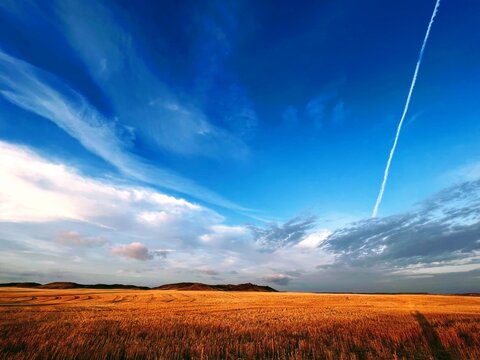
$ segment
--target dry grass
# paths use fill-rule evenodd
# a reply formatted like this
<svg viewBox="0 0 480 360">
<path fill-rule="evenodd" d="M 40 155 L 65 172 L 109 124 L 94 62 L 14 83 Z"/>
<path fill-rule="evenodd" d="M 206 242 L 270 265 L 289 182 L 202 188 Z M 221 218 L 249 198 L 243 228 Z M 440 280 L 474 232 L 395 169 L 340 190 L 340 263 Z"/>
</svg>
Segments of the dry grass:
<svg viewBox="0 0 480 360">
<path fill-rule="evenodd" d="M 48 290 L 7 288 L 0 290 L 0 359 L 67 358 L 85 359 L 90 358 L 106 359 L 121 358 L 142 359 L 146 358 L 177 359 L 193 358 L 250 359 L 260 358 L 293 359 L 323 358 L 328 359 L 480 359 L 480 297 L 412 295 L 331 295 L 288 293 L 254 293 L 99 290 Z"/>
</svg>

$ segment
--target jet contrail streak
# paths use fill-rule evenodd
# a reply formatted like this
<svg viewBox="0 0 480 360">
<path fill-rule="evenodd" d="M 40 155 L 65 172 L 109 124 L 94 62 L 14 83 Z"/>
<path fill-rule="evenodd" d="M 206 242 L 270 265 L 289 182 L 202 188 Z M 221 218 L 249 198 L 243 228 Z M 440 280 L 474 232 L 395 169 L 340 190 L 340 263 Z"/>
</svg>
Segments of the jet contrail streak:
<svg viewBox="0 0 480 360">
<path fill-rule="evenodd" d="M 372 213 L 372 217 L 376 217 L 378 213 L 378 209 L 380 204 L 382 200 L 388 178 L 391 163 L 397 144 L 398 140 L 402 127 L 410 102 L 412 94 L 414 88 L 424 52 L 432 26 L 440 4 L 440 0 L 437 0 L 429 23 L 426 33 L 419 55 L 411 84 L 404 109 L 403 113 L 397 128 L 396 134 L 393 145 L 390 152 L 388 160 L 386 166 L 382 183 L 374 208 Z"/>
</svg>

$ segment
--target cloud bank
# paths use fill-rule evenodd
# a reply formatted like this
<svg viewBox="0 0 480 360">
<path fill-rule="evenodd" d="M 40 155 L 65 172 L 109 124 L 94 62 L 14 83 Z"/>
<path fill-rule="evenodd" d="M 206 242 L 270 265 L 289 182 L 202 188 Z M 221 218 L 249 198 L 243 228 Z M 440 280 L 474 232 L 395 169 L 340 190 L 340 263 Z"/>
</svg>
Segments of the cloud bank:
<svg viewBox="0 0 480 360">
<path fill-rule="evenodd" d="M 363 220 L 335 229 L 320 228 L 316 216 L 298 216 L 285 222 L 260 225 L 227 223 L 225 218 L 209 208 L 138 185 L 119 184 L 109 179 L 87 177 L 71 167 L 45 158 L 26 147 L 0 141 L 0 224 L 0 248 L 4 256 L 0 264 L 3 280 L 40 280 L 40 276 L 52 280 L 89 280 L 91 268 L 102 281 L 138 282 L 147 285 L 156 285 L 163 282 L 184 281 L 267 282 L 281 289 L 323 291 L 449 291 L 474 291 L 480 265 L 480 180 L 470 181 L 452 186 L 427 199 L 411 211 L 393 216 Z M 443 285 L 443 279 L 457 279 L 454 286 Z"/>
</svg>

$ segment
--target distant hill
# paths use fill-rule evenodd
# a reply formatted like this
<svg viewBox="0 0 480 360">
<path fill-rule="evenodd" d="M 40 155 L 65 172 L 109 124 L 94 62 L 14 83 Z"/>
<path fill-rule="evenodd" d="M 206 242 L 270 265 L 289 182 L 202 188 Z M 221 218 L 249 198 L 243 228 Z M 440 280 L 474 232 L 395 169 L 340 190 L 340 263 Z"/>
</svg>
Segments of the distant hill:
<svg viewBox="0 0 480 360">
<path fill-rule="evenodd" d="M 160 290 L 181 290 L 222 291 L 232 291 L 255 292 L 276 292 L 278 291 L 268 286 L 263 286 L 250 283 L 241 284 L 235 285 L 231 284 L 221 285 L 211 285 L 200 283 L 183 282 L 181 283 L 166 284 L 155 288 L 154 289 Z"/>
<path fill-rule="evenodd" d="M 149 287 L 141 286 L 118 284 L 92 284 L 88 285 L 80 284 L 73 282 L 55 282 L 44 284 L 33 282 L 12 282 L 8 283 L 0 283 L 0 287 L 13 287 L 28 288 L 51 289 L 75 289 L 79 288 L 102 289 L 131 289 L 146 290 L 150 289 Z"/>
<path fill-rule="evenodd" d="M 232 284 L 224 285 L 213 285 L 216 287 L 221 290 L 226 291 L 241 291 L 262 292 L 277 292 L 277 290 L 271 287 L 267 286 L 258 285 L 250 283 L 243 283 L 245 284 L 231 285 Z"/>
<path fill-rule="evenodd" d="M 183 290 L 212 291 L 216 291 L 219 289 L 214 288 L 214 286 L 201 283 L 183 282 L 179 283 L 175 283 L 162 285 L 154 288 L 152 289 L 161 290 Z"/>
<path fill-rule="evenodd" d="M 152 289 L 157 290 L 186 290 L 209 291 L 232 291 L 255 292 L 275 292 L 278 291 L 268 286 L 264 286 L 248 283 L 235 285 L 231 284 L 221 285 L 211 285 L 200 283 L 184 282 L 180 283 L 168 284 L 152 288 L 144 286 L 140 286 L 119 284 L 80 284 L 73 282 L 55 282 L 43 284 L 32 282 L 24 282 L 22 283 L 12 282 L 0 284 L 0 287 L 19 287 L 28 288 L 51 289 L 79 289 L 83 288 L 94 289 L 118 289 L 141 290 L 148 290 Z"/>
<path fill-rule="evenodd" d="M 70 282 L 53 282 L 47 284 L 38 286 L 38 288 L 47 289 L 73 289 L 80 288 L 103 289 L 131 289 L 146 290 L 150 289 L 149 287 L 141 286 L 130 285 L 118 284 L 91 284 L 87 285 Z"/>
<path fill-rule="evenodd" d="M 72 282 L 51 282 L 53 283 L 49 283 L 42 285 L 38 286 L 38 288 L 47 289 L 68 289 L 83 288 L 83 285 Z"/>
<path fill-rule="evenodd" d="M 0 283 L 0 287 L 15 287 L 32 288 L 41 286 L 41 284 L 40 283 L 32 282 L 11 282 L 9 283 Z"/>
</svg>

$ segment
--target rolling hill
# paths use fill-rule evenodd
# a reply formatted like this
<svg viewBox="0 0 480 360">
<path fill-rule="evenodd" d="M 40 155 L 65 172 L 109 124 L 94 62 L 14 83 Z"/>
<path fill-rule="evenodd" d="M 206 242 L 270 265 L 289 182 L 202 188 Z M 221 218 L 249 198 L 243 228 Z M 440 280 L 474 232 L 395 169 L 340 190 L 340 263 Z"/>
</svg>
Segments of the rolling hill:
<svg viewBox="0 0 480 360">
<path fill-rule="evenodd" d="M 263 286 L 250 283 L 247 283 L 235 285 L 231 284 L 221 285 L 211 285 L 200 283 L 183 282 L 181 283 L 167 284 L 153 288 L 159 290 L 185 290 L 218 291 L 232 291 L 255 292 L 276 292 L 278 291 L 268 286 Z"/>
<path fill-rule="evenodd" d="M 12 282 L 0 284 L 0 287 L 14 287 L 27 288 L 50 289 L 80 289 L 84 288 L 95 289 L 118 289 L 141 290 L 186 290 L 209 291 L 231 291 L 254 292 L 275 292 L 278 291 L 268 286 L 263 286 L 250 283 L 238 284 L 239 285 L 229 284 L 225 284 L 212 285 L 201 283 L 186 282 L 167 284 L 151 288 L 150 287 L 142 286 L 118 284 L 81 284 L 73 282 L 54 282 L 43 284 L 32 282 Z"/>
</svg>

